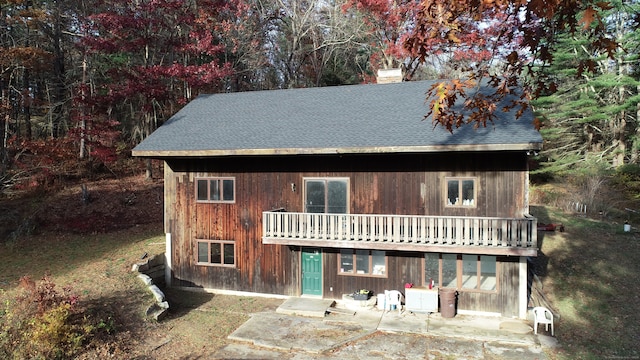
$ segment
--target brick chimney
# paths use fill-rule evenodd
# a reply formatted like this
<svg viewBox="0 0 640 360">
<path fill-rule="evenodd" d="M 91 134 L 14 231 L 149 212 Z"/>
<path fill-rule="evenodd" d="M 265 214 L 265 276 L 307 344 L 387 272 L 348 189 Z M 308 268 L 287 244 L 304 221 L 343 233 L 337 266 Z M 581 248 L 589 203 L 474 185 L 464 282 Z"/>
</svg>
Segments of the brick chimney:
<svg viewBox="0 0 640 360">
<path fill-rule="evenodd" d="M 377 83 L 380 84 L 393 83 L 397 83 L 402 82 L 403 78 L 402 70 L 399 68 L 395 68 L 393 69 L 379 69 L 377 72 Z"/>
</svg>

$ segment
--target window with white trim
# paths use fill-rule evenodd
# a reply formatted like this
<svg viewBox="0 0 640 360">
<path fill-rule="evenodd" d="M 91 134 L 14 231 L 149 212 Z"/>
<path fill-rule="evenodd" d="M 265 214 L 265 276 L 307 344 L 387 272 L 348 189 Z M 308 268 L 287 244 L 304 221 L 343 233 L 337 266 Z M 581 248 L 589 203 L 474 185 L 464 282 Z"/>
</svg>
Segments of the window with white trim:
<svg viewBox="0 0 640 360">
<path fill-rule="evenodd" d="M 475 207 L 477 204 L 476 198 L 477 198 L 476 178 L 450 177 L 445 178 L 446 186 L 446 206 L 451 207 Z"/>
<path fill-rule="evenodd" d="M 386 277 L 387 259 L 384 251 L 360 249 L 341 249 L 340 251 L 338 263 L 339 267 L 338 272 L 339 275 L 353 275 L 377 277 Z"/>
<path fill-rule="evenodd" d="M 235 203 L 235 178 L 231 177 L 213 177 L 209 178 L 196 178 L 196 198 L 197 202 L 228 203 Z"/>
<path fill-rule="evenodd" d="M 349 178 L 307 178 L 304 179 L 305 193 L 305 211 L 311 213 L 348 213 Z"/>
<path fill-rule="evenodd" d="M 200 265 L 216 266 L 235 267 L 235 242 L 228 240 L 207 240 L 199 239 L 196 241 L 197 245 L 197 264 Z"/>
<path fill-rule="evenodd" d="M 489 255 L 455 254 L 425 253 L 424 258 L 424 283 L 427 284 L 433 279 L 435 286 L 446 288 L 455 288 L 460 290 L 481 291 L 497 291 L 498 265 L 496 256 Z"/>
</svg>

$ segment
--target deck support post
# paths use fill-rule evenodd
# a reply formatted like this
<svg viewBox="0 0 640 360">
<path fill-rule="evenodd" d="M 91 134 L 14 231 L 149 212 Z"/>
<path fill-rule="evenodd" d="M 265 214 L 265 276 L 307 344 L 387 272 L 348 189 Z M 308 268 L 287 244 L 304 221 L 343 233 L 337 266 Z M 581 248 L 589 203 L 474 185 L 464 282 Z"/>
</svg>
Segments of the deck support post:
<svg viewBox="0 0 640 360">
<path fill-rule="evenodd" d="M 172 244 L 171 233 L 166 233 L 165 250 L 165 283 L 167 288 L 171 286 L 172 261 Z"/>
<path fill-rule="evenodd" d="M 526 256 L 519 256 L 519 281 L 518 300 L 519 298 L 518 307 L 518 314 L 520 319 L 527 319 L 528 290 L 528 264 Z"/>
</svg>

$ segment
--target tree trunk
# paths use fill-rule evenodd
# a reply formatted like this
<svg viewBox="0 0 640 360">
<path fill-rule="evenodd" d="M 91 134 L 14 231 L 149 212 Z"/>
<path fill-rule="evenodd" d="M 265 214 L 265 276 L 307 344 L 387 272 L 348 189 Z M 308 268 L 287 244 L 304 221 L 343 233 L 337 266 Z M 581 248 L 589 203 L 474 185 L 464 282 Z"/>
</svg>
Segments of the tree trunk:
<svg viewBox="0 0 640 360">
<path fill-rule="evenodd" d="M 25 69 L 23 73 L 23 85 L 22 98 L 23 106 L 22 106 L 24 118 L 26 135 L 26 140 L 32 140 L 32 133 L 31 114 L 30 107 L 31 103 L 30 82 L 29 70 Z"/>
<path fill-rule="evenodd" d="M 636 106 L 635 129 L 635 135 L 632 148 L 631 155 L 630 163 L 638 164 L 640 159 L 640 102 L 638 102 Z M 640 94 L 640 85 L 637 85 L 637 94 Z"/>
<path fill-rule="evenodd" d="M 145 160 L 146 164 L 146 167 L 145 178 L 149 180 L 150 179 L 152 179 L 153 174 L 152 161 L 151 159 L 147 159 Z"/>
<path fill-rule="evenodd" d="M 80 113 L 81 118 L 80 121 L 80 133 L 79 156 L 80 161 L 85 158 L 85 148 L 86 126 L 86 92 L 86 87 L 83 87 L 81 95 L 82 103 Z M 87 76 L 87 63 L 86 54 L 85 52 L 82 64 L 82 84 L 86 86 Z"/>
<path fill-rule="evenodd" d="M 54 57 L 53 64 L 54 78 L 54 104 L 53 115 L 54 117 L 52 133 L 55 138 L 61 136 L 64 128 L 63 124 L 64 114 L 64 105 L 66 101 L 66 91 L 64 53 L 62 49 L 61 41 L 63 35 L 62 30 L 60 4 L 56 2 L 57 6 L 56 7 L 55 22 L 53 25 L 53 51 Z"/>
</svg>

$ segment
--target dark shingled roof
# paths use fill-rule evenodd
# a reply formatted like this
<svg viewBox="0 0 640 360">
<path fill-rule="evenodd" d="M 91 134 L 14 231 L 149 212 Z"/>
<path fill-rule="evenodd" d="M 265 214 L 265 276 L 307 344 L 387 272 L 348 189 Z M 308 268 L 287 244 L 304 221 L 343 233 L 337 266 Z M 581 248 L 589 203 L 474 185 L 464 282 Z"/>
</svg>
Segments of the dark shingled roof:
<svg viewBox="0 0 640 360">
<path fill-rule="evenodd" d="M 422 81 L 396 83 L 246 92 L 206 95 L 199 96 L 178 112 L 133 150 L 133 156 L 164 157 L 246 155 L 408 152 L 495 150 L 534 150 L 542 148 L 541 134 L 533 126 L 533 114 L 528 110 L 520 119 L 515 119 L 515 109 L 509 113 L 497 110 L 498 121 L 483 128 L 464 126 L 450 133 L 440 126 L 434 128 L 430 119 L 423 119 L 429 108 L 424 95 L 433 82 Z"/>
</svg>

